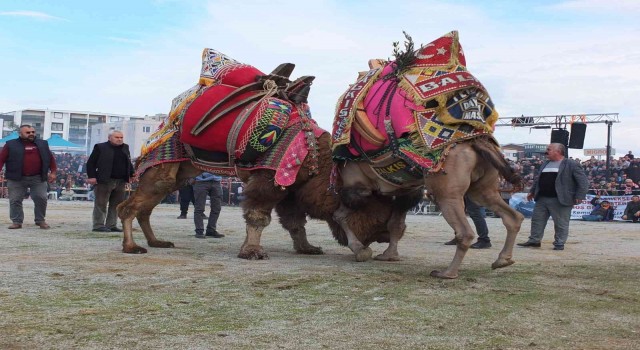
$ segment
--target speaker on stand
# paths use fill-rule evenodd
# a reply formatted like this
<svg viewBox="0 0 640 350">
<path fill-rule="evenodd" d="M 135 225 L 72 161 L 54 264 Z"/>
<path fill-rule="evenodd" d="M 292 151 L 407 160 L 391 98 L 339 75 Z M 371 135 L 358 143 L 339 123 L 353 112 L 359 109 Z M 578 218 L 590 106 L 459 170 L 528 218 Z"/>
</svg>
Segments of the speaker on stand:
<svg viewBox="0 0 640 350">
<path fill-rule="evenodd" d="M 551 143 L 558 143 L 562 144 L 566 147 L 567 147 L 569 140 L 569 132 L 565 129 L 552 129 L 551 136 Z"/>
<path fill-rule="evenodd" d="M 571 124 L 571 130 L 569 142 L 568 147 L 575 149 L 582 149 L 584 144 L 584 139 L 585 137 L 587 124 L 583 123 L 576 123 Z"/>
</svg>

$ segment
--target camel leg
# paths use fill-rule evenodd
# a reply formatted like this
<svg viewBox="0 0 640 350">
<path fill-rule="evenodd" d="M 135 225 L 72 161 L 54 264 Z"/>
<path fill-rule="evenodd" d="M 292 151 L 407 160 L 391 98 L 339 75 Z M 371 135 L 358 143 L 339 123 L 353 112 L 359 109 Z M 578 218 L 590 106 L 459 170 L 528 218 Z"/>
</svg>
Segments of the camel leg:
<svg viewBox="0 0 640 350">
<path fill-rule="evenodd" d="M 406 228 L 405 222 L 407 211 L 393 210 L 390 218 L 387 224 L 387 228 L 390 234 L 390 238 L 388 247 L 382 254 L 378 255 L 374 258 L 375 260 L 388 261 L 397 261 L 401 260 L 399 256 L 397 247 L 399 241 L 403 235 Z"/>
<path fill-rule="evenodd" d="M 349 227 L 347 219 L 352 210 L 347 207 L 341 203 L 340 206 L 333 215 L 334 220 L 341 226 L 345 233 L 348 241 L 347 245 L 355 255 L 356 261 L 360 262 L 367 261 L 372 258 L 372 250 L 368 246 L 364 246 L 357 237 L 353 231 Z"/>
<path fill-rule="evenodd" d="M 263 229 L 271 223 L 271 213 L 276 204 L 281 201 L 288 195 L 288 191 L 280 189 L 273 185 L 272 175 L 267 173 L 258 171 L 253 173 L 249 176 L 243 193 L 246 196 L 242 203 L 243 210 L 243 214 L 246 224 L 246 237 L 238 255 L 239 258 L 248 259 L 250 260 L 255 259 L 259 260 L 268 259 L 268 255 L 261 245 L 261 237 Z"/>
<path fill-rule="evenodd" d="M 305 226 L 306 222 L 306 213 L 300 210 L 298 205 L 295 201 L 295 197 L 290 195 L 276 206 L 276 211 L 280 219 L 281 225 L 287 230 L 288 230 L 293 241 L 293 245 L 296 252 L 302 254 L 316 255 L 323 254 L 322 248 L 311 245 L 308 241 Z"/>
<path fill-rule="evenodd" d="M 138 187 L 134 193 L 124 202 L 118 206 L 118 210 L 119 216 L 123 224 L 123 252 L 128 253 L 147 253 L 146 249 L 140 247 L 134 242 L 132 234 L 133 229 L 132 225 L 133 217 L 137 218 L 138 221 L 150 247 L 170 248 L 174 246 L 172 242 L 158 240 L 155 236 L 151 227 L 149 220 L 152 211 L 165 196 L 177 187 L 176 180 L 176 176 L 182 164 L 188 164 L 185 162 L 180 163 L 165 163 L 147 170 L 140 180 Z M 191 169 L 194 169 L 189 165 L 185 165 Z"/>
<path fill-rule="evenodd" d="M 269 258 L 267 253 L 260 244 L 262 231 L 267 226 L 268 226 L 271 220 L 271 210 L 249 209 L 245 209 L 243 214 L 246 224 L 246 237 L 238 255 L 239 258 L 251 260 L 255 259 L 260 260 Z"/>
<path fill-rule="evenodd" d="M 130 197 L 123 202 L 117 207 L 118 215 L 121 220 L 123 229 L 123 252 L 133 254 L 142 254 L 147 253 L 147 249 L 138 246 L 135 242 L 132 235 L 133 229 L 132 222 L 136 215 L 135 206 L 136 208 L 136 195 L 135 192 Z"/>
<path fill-rule="evenodd" d="M 438 204 L 442 210 L 442 214 L 446 221 L 455 231 L 455 236 L 458 241 L 454 257 L 447 269 L 443 271 L 435 270 L 431 272 L 431 276 L 446 279 L 454 279 L 458 277 L 458 271 L 466 253 L 474 238 L 475 234 L 472 229 L 467 220 L 464 209 L 464 202 L 461 195 L 458 199 L 448 199 L 438 200 Z"/>
<path fill-rule="evenodd" d="M 523 215 L 516 211 L 503 201 L 498 192 L 492 189 L 482 185 L 478 186 L 474 184 L 468 193 L 472 201 L 488 208 L 499 215 L 507 231 L 507 234 L 504 245 L 497 259 L 491 266 L 494 269 L 506 267 L 515 263 L 512 258 L 514 244 L 522 223 L 524 219 Z M 482 189 L 477 194 L 473 190 L 476 188 Z"/>
<path fill-rule="evenodd" d="M 391 205 L 392 210 L 391 215 L 387 222 L 387 229 L 389 232 L 389 245 L 385 252 L 375 257 L 376 260 L 389 261 L 399 261 L 400 259 L 398 252 L 398 243 L 404 234 L 406 227 L 406 216 L 408 211 L 416 206 L 423 197 L 423 188 L 420 187 L 411 193 L 398 196 L 396 196 Z"/>
</svg>

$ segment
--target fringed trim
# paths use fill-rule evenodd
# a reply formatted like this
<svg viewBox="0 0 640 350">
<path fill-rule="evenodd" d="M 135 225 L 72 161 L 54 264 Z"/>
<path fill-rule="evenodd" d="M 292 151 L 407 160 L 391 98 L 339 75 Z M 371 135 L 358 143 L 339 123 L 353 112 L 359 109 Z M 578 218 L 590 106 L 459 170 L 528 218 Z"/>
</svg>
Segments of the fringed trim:
<svg viewBox="0 0 640 350">
<path fill-rule="evenodd" d="M 149 145 L 143 145 L 141 150 L 141 154 L 140 157 L 144 157 L 150 152 L 154 150 L 167 141 L 177 132 L 177 130 L 173 130 L 161 136 L 151 144 Z"/>
<path fill-rule="evenodd" d="M 456 147 L 457 143 L 453 143 L 448 145 L 447 145 L 443 151 L 440 158 L 437 162 L 432 168 L 427 171 L 427 174 L 435 174 L 440 172 L 444 172 L 445 160 L 446 162 L 447 157 L 453 148 Z"/>
<path fill-rule="evenodd" d="M 376 68 L 369 71 L 370 72 L 374 70 L 376 71 L 368 78 L 369 80 L 359 91 L 357 96 L 351 104 L 348 116 L 343 118 L 347 120 L 346 125 L 340 138 L 334 140 L 334 135 L 332 135 L 333 144 L 332 145 L 332 150 L 334 150 L 341 145 L 349 144 L 351 140 L 351 129 L 357 110 L 357 106 L 359 102 L 364 100 L 372 86 L 377 81 L 378 81 L 383 69 L 381 68 Z M 359 79 L 354 84 L 350 85 L 349 89 L 341 96 L 336 105 L 335 116 L 335 121 L 339 120 L 338 113 L 339 115 L 341 104 L 343 103 L 344 99 L 349 92 L 352 86 L 363 80 Z"/>
<path fill-rule="evenodd" d="M 448 93 L 439 95 L 434 98 L 438 102 L 438 106 L 436 109 L 436 113 L 437 117 L 442 123 L 451 125 L 462 124 L 468 124 L 472 126 L 477 129 L 481 129 L 489 133 L 493 133 L 493 127 L 496 122 L 498 117 L 498 113 L 494 109 L 490 115 L 485 122 L 474 120 L 464 120 L 458 119 L 454 117 L 448 112 L 446 104 L 449 98 L 451 98 L 455 93 L 455 91 Z"/>
</svg>

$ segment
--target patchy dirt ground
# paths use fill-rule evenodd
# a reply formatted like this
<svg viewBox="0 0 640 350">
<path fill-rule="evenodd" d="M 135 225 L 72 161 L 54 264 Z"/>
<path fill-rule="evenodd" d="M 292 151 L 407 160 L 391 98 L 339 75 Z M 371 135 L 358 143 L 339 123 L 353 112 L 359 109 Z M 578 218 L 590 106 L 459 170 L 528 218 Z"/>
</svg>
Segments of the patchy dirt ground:
<svg viewBox="0 0 640 350">
<path fill-rule="evenodd" d="M 566 251 L 552 251 L 552 222 L 549 226 L 541 249 L 515 248 L 513 266 L 493 272 L 490 267 L 502 246 L 505 232 L 499 219 L 487 218 L 494 248 L 468 252 L 457 281 L 442 281 L 429 277 L 430 270 L 447 266 L 455 249 L 441 244 L 452 237 L 452 231 L 441 216 L 408 216 L 408 228 L 399 248 L 404 260 L 394 263 L 376 262 L 356 263 L 348 248 L 337 245 L 324 222 L 310 221 L 307 226 L 310 243 L 324 247 L 324 256 L 306 256 L 295 254 L 288 234 L 278 225 L 276 216 L 263 235 L 262 244 L 271 256 L 267 261 L 245 261 L 235 257 L 244 239 L 244 224 L 239 207 L 224 207 L 217 229 L 227 236 L 222 239 L 194 239 L 192 212 L 187 220 L 177 220 L 178 205 L 160 205 L 151 218 L 158 237 L 175 242 L 176 249 L 150 249 L 147 255 L 128 255 L 121 253 L 121 234 L 91 232 L 91 202 L 50 202 L 47 219 L 52 229 L 42 230 L 33 225 L 33 203 L 25 200 L 25 222 L 22 230 L 8 230 L 8 200 L 0 199 L 0 348 L 16 349 L 121 348 L 170 348 L 193 349 L 230 348 L 338 349 L 374 347 L 390 349 L 426 348 L 547 349 L 634 349 L 640 341 L 640 224 L 572 222 Z M 525 220 L 517 242 L 525 241 L 529 233 L 530 220 Z M 137 228 L 135 241 L 146 247 L 142 234 Z M 382 252 L 387 246 L 374 243 L 374 255 Z"/>
</svg>

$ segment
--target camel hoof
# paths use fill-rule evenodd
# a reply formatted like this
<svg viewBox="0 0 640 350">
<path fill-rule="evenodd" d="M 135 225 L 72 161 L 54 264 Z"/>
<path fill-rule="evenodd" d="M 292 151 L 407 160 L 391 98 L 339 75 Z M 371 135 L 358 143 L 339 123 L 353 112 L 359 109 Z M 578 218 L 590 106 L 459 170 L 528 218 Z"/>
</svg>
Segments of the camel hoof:
<svg viewBox="0 0 640 350">
<path fill-rule="evenodd" d="M 497 259 L 491 266 L 492 269 L 496 269 L 506 267 L 511 265 L 515 263 L 516 262 L 512 259 Z"/>
<path fill-rule="evenodd" d="M 309 245 L 302 248 L 297 248 L 295 249 L 297 253 L 301 254 L 312 255 L 320 255 L 324 254 L 324 253 L 321 247 L 311 246 L 313 245 Z"/>
<path fill-rule="evenodd" d="M 444 279 L 454 279 L 458 278 L 458 275 L 448 275 L 443 272 L 436 270 L 434 270 L 429 274 L 433 277 Z"/>
<path fill-rule="evenodd" d="M 390 262 L 399 261 L 401 260 L 399 256 L 387 256 L 383 254 L 380 254 L 375 257 L 374 256 L 374 260 L 382 261 L 386 261 Z"/>
<path fill-rule="evenodd" d="M 129 248 L 123 247 L 123 253 L 134 254 L 143 254 L 147 253 L 147 249 L 137 246 L 136 246 Z"/>
<path fill-rule="evenodd" d="M 372 256 L 372 252 L 371 248 L 367 247 L 365 247 L 355 254 L 355 258 L 357 262 L 364 262 L 370 260 Z"/>
<path fill-rule="evenodd" d="M 168 241 L 156 241 L 154 242 L 148 242 L 148 243 L 150 247 L 159 248 L 174 248 L 175 246 L 172 242 Z"/>
<path fill-rule="evenodd" d="M 243 247 L 238 255 L 238 258 L 240 258 L 248 260 L 265 260 L 270 259 L 268 255 L 261 246 L 255 246 L 251 247 L 247 247 L 245 248 Z"/>
</svg>

